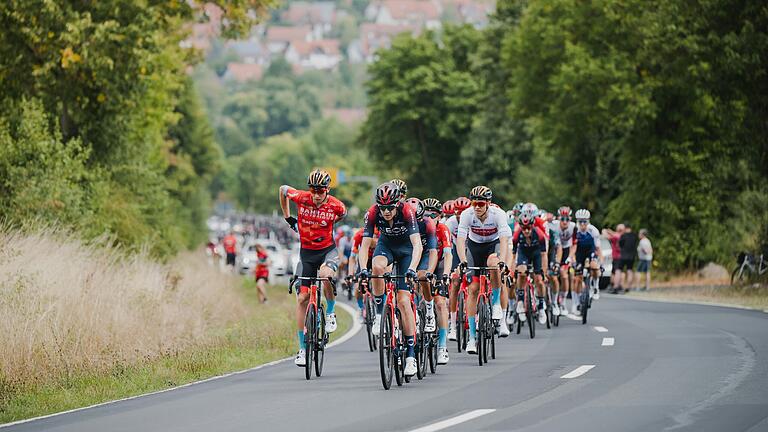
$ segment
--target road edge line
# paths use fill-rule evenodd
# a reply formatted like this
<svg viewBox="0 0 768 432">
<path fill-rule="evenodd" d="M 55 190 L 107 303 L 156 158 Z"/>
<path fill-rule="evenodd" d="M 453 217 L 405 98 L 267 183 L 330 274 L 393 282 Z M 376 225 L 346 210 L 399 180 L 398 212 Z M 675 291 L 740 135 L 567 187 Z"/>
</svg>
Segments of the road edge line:
<svg viewBox="0 0 768 432">
<path fill-rule="evenodd" d="M 247 369 L 219 375 L 169 388 L 100 403 L 36 417 L 14 421 L 9 423 L 0 424 L 1 429 L 50 418 L 109 405 L 173 391 L 212 381 L 243 374 L 279 364 L 292 359 L 293 355 Z M 355 311 L 352 307 L 340 302 L 336 304 L 350 314 L 352 321 L 352 327 L 341 337 L 328 345 L 327 348 L 331 348 L 345 342 L 350 339 L 359 332 L 362 327 L 356 317 Z"/>
</svg>

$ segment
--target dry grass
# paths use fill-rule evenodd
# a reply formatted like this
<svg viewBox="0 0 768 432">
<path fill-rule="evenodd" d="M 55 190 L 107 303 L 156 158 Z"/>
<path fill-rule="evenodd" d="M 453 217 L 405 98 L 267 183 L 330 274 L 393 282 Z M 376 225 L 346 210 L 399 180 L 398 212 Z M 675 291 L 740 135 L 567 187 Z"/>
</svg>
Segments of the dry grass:
<svg viewBox="0 0 768 432">
<path fill-rule="evenodd" d="M 768 286 L 763 285 L 747 286 L 688 286 L 660 287 L 652 288 L 646 292 L 630 292 L 630 295 L 640 298 L 648 298 L 666 300 L 713 303 L 741 306 L 764 310 L 768 310 Z"/>
<path fill-rule="evenodd" d="M 167 265 L 155 263 L 143 256 L 126 256 L 114 249 L 102 246 L 87 245 L 73 237 L 54 230 L 44 230 L 31 235 L 3 228 L 0 235 L 0 395 L 11 389 L 72 377 L 85 372 L 112 371 L 116 368 L 211 344 L 216 340 L 216 331 L 247 316 L 248 312 L 237 292 L 231 288 L 239 284 L 240 279 L 215 272 L 196 256 L 186 255 Z"/>
</svg>

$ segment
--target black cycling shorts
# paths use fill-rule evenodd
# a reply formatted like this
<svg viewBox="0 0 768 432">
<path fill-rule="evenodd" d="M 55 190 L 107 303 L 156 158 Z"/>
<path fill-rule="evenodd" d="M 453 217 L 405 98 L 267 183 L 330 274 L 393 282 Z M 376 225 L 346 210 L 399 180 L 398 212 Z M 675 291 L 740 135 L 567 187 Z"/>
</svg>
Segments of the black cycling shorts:
<svg viewBox="0 0 768 432">
<path fill-rule="evenodd" d="M 488 259 L 492 254 L 499 254 L 500 248 L 500 239 L 485 243 L 478 243 L 474 242 L 468 238 L 467 241 L 467 249 L 469 253 L 467 254 L 468 264 L 469 267 L 486 267 Z M 468 275 L 474 275 L 472 271 L 468 271 Z"/>
</svg>

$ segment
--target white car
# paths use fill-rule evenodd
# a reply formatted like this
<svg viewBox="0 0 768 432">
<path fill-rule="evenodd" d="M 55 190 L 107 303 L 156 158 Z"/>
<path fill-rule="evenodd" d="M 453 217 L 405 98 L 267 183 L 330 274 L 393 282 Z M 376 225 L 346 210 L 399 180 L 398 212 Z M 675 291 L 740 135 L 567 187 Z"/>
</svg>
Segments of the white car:
<svg viewBox="0 0 768 432">
<path fill-rule="evenodd" d="M 290 268 L 287 252 L 280 244 L 273 240 L 267 239 L 260 239 L 249 242 L 243 249 L 240 255 L 238 269 L 241 274 L 246 274 L 253 273 L 257 262 L 256 244 L 260 244 L 266 248 L 271 262 L 270 275 L 281 276 L 288 274 Z"/>
<path fill-rule="evenodd" d="M 607 238 L 601 236 L 601 242 L 602 264 L 604 271 L 599 283 L 600 290 L 604 290 L 610 283 L 611 276 L 612 270 L 612 251 L 610 243 Z"/>
</svg>

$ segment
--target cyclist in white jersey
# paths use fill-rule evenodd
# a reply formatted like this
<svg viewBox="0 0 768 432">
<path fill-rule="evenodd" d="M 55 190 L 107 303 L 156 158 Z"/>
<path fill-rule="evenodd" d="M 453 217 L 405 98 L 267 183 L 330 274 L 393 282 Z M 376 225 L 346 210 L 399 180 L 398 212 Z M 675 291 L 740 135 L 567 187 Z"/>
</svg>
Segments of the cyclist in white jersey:
<svg viewBox="0 0 768 432">
<path fill-rule="evenodd" d="M 566 206 L 562 206 L 558 210 L 557 216 L 559 220 L 557 224 L 557 231 L 560 238 L 560 242 L 562 249 L 562 254 L 560 264 L 560 289 L 561 297 L 559 300 L 563 315 L 567 313 L 567 308 L 565 305 L 565 297 L 572 285 L 572 278 L 569 272 L 570 256 L 570 249 L 572 242 L 572 237 L 577 225 L 572 220 L 573 213 L 570 207 Z M 572 295 L 572 309 L 576 311 L 576 304 L 579 299 Z"/>
<path fill-rule="evenodd" d="M 462 267 L 473 266 L 499 267 L 489 273 L 492 290 L 492 319 L 501 319 L 503 314 L 500 302 L 501 272 L 506 270 L 506 261 L 509 241 L 512 234 L 508 224 L 506 213 L 500 208 L 491 206 L 492 192 L 487 186 L 477 186 L 470 192 L 471 207 L 463 211 L 459 219 L 457 242 L 457 251 Z M 467 310 L 470 336 L 466 348 L 467 352 L 471 354 L 477 353 L 476 344 L 476 326 L 477 300 L 479 285 L 479 278 L 474 276 L 468 289 Z"/>
</svg>

